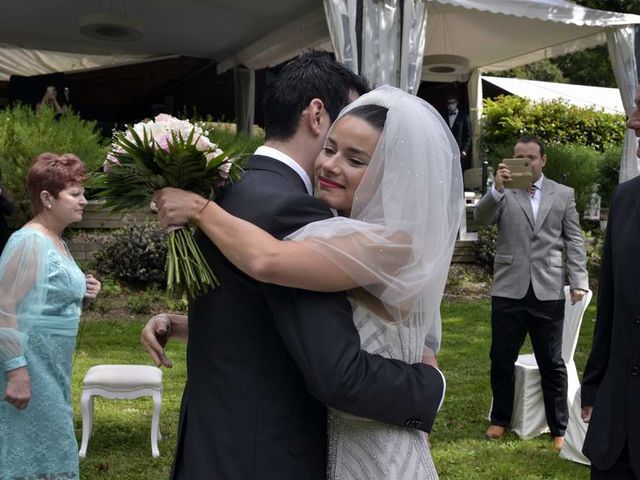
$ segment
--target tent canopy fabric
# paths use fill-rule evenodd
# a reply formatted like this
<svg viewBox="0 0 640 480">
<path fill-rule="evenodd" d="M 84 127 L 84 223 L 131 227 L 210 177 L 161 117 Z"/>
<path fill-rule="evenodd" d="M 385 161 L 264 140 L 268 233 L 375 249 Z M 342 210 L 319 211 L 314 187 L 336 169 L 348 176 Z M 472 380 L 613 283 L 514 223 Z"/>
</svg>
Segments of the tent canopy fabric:
<svg viewBox="0 0 640 480">
<path fill-rule="evenodd" d="M 470 60 L 470 71 L 480 67 L 483 72 L 500 71 L 606 43 L 606 28 L 631 24 L 640 24 L 640 16 L 588 9 L 563 0 L 429 0 L 429 16 L 427 30 L 425 67 L 430 55 L 459 55 Z M 426 68 L 423 72 L 423 79 L 437 81 L 439 77 L 431 75 Z M 448 78 L 448 81 L 467 79 L 461 78 Z"/>
<path fill-rule="evenodd" d="M 482 79 L 514 95 L 538 102 L 542 101 L 563 100 L 572 105 L 583 107 L 592 107 L 608 113 L 625 115 L 625 112 L 619 90 L 615 88 L 598 87 L 579 85 L 538 81 L 514 78 L 506 78 L 487 76 L 482 76 Z"/>
<path fill-rule="evenodd" d="M 157 0 L 140 0 L 126 3 L 126 12 L 119 2 L 80 2 L 76 0 L 32 0 L 28 1 L 10 0 L 0 7 L 0 62 L 0 80 L 12 74 L 46 73 L 126 63 L 138 59 L 149 59 L 177 55 L 207 58 L 219 62 L 221 71 L 242 64 L 252 69 L 273 66 L 307 48 L 332 48 L 321 0 L 221 0 L 216 2 Z M 498 71 L 605 43 L 605 32 L 608 27 L 640 23 L 640 16 L 586 9 L 564 0 L 427 0 L 428 13 L 425 65 L 430 55 L 459 55 L 469 60 L 471 70 L 480 67 L 485 71 Z M 83 37 L 78 28 L 80 16 L 101 10 L 105 14 L 105 6 L 110 6 L 110 13 L 132 17 L 142 25 L 144 36 L 140 41 L 126 42 L 102 41 Z M 440 77 L 432 78 L 423 74 L 423 79 L 448 81 L 465 79 Z M 62 51 L 74 54 L 67 57 Z"/>
<path fill-rule="evenodd" d="M 157 59 L 166 58 L 157 56 L 147 55 L 93 55 L 20 48 L 0 43 L 0 81 L 8 81 L 11 75 L 32 76 L 60 72 L 68 72 L 96 68 L 104 68 Z"/>
<path fill-rule="evenodd" d="M 67 0 L 6 0 L 0 7 L 0 43 L 24 49 L 23 53 L 30 50 L 39 50 L 41 56 L 53 57 L 42 60 L 37 71 L 41 74 L 66 69 L 70 63 L 76 65 L 75 61 L 63 58 L 62 52 L 81 55 L 90 66 L 127 62 L 121 57 L 142 56 L 148 59 L 179 55 L 231 62 L 234 67 L 236 55 L 251 46 L 257 46 L 248 52 L 262 60 L 256 68 L 281 60 L 283 53 L 293 56 L 301 50 L 317 44 L 317 38 L 327 41 L 329 37 L 325 21 L 321 32 L 308 27 L 301 19 L 313 12 L 320 12 L 316 16 L 323 20 L 321 0 L 219 0 L 214 2 L 198 0 L 143 0 L 115 2 Z M 144 36 L 138 41 L 107 41 L 87 37 L 79 32 L 80 19 L 84 16 L 98 13 L 132 19 L 141 26 Z M 9 64 L 8 60 L 0 61 L 0 74 L 5 78 L 16 70 L 21 63 Z M 282 30 L 286 35 L 272 35 Z M 0 60 L 7 54 L 0 51 Z M 94 55 L 103 56 L 101 60 L 94 57 L 90 59 Z M 57 53 L 48 56 L 44 51 Z"/>
</svg>

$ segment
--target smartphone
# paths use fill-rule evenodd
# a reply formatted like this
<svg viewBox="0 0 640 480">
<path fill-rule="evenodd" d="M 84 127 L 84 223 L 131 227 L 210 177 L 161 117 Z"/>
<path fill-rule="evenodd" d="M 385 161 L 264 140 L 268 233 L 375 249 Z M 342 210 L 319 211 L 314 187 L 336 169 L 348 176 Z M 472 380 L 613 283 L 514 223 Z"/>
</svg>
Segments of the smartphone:
<svg viewBox="0 0 640 480">
<path fill-rule="evenodd" d="M 531 187 L 532 181 L 531 160 L 527 158 L 510 158 L 508 159 L 504 159 L 500 162 L 508 166 L 508 167 L 511 172 L 512 181 L 504 183 L 504 188 L 515 189 Z"/>
</svg>

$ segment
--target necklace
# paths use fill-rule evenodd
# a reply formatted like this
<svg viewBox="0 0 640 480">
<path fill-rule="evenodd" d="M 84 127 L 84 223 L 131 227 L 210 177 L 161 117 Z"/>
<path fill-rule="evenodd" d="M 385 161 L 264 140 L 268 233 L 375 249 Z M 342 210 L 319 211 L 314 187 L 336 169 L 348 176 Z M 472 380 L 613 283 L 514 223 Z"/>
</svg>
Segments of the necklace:
<svg viewBox="0 0 640 480">
<path fill-rule="evenodd" d="M 34 224 L 39 226 L 56 245 L 61 248 L 66 255 L 66 247 L 64 242 L 61 237 L 43 223 L 35 221 L 33 221 Z"/>
</svg>

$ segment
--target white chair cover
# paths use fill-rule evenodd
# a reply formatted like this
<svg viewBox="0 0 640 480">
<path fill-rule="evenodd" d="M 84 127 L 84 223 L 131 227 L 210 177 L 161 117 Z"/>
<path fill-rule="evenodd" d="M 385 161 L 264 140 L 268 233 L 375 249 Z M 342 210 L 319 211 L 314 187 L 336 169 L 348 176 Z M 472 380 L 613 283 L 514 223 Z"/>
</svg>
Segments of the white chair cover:
<svg viewBox="0 0 640 480">
<path fill-rule="evenodd" d="M 533 354 L 524 354 L 519 356 L 515 364 L 515 378 L 514 405 L 511 426 L 512 430 L 521 438 L 531 438 L 548 431 L 541 385 L 541 379 L 537 363 Z M 575 352 L 583 316 L 591 300 L 592 292 L 588 292 L 580 302 L 572 305 L 569 286 L 565 286 L 565 305 L 563 333 L 562 356 L 567 368 L 568 382 L 568 396 L 569 410 L 572 410 L 576 393 L 581 387 L 573 357 Z M 580 408 L 579 401 L 576 408 Z M 578 451 L 582 448 L 581 442 Z"/>
<path fill-rule="evenodd" d="M 584 423 L 581 418 L 581 389 L 579 386 L 569 410 L 569 421 L 564 443 L 560 453 L 561 458 L 590 466 L 590 461 L 583 455 L 582 450 L 587 430 L 588 424 Z"/>
</svg>

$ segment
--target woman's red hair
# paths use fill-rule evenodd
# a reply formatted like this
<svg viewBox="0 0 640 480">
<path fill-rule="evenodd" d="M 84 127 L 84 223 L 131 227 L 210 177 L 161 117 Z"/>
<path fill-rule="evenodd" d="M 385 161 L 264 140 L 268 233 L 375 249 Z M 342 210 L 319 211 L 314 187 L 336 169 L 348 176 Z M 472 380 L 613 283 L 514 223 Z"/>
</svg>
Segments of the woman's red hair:
<svg viewBox="0 0 640 480">
<path fill-rule="evenodd" d="M 69 153 L 59 155 L 52 153 L 42 153 L 37 156 L 34 161 L 27 174 L 27 190 L 34 215 L 40 213 L 44 208 L 40 196 L 41 192 L 46 190 L 56 199 L 58 194 L 69 185 L 73 183 L 83 184 L 86 176 L 86 169 L 84 164 L 76 155 Z"/>
</svg>

